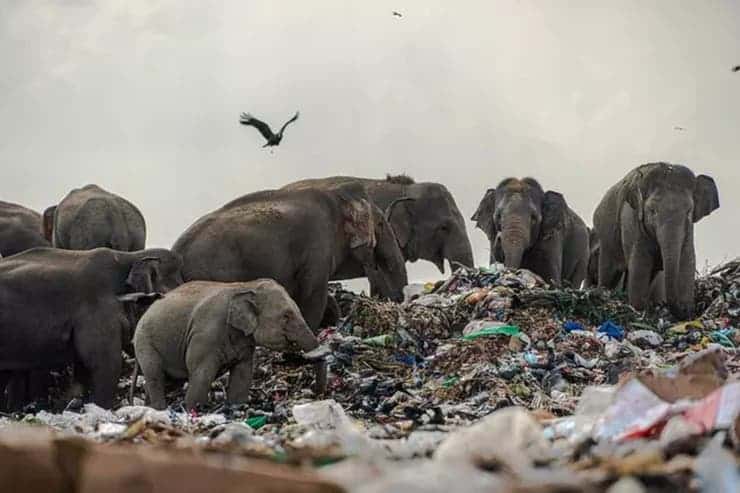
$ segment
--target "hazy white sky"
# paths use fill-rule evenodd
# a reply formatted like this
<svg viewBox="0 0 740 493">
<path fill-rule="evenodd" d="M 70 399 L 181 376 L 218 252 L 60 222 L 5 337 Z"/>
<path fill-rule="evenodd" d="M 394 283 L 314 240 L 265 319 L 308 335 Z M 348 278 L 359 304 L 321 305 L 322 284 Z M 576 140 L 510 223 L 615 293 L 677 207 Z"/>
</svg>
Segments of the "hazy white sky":
<svg viewBox="0 0 740 493">
<path fill-rule="evenodd" d="M 740 61 L 740 3 L 730 0 L 435 1 L 431 0 L 199 1 L 4 1 L 0 5 L 0 198 L 40 209 L 57 202 L 70 188 L 93 182 L 133 200 L 147 217 L 150 245 L 169 246 L 197 217 L 246 192 L 277 187 L 299 178 L 343 174 L 376 177 L 404 171 L 419 180 L 440 181 L 451 189 L 464 216 L 470 217 L 484 192 L 506 176 L 534 175 L 547 188 L 562 192 L 571 206 L 588 221 L 604 191 L 637 164 L 659 160 L 682 163 L 717 180 L 722 208 L 696 226 L 698 260 L 714 262 L 740 254 L 740 170 L 740 74 L 729 70 Z M 262 141 L 255 130 L 238 125 L 238 113 L 247 110 L 277 126 L 299 108 L 302 118 L 288 129 L 282 145 L 272 153 L 261 148 Z M 487 240 L 468 223 L 477 263 L 488 261 Z M 410 279 L 438 277 L 432 265 L 421 261 L 410 268 Z M 404 18 L 392 17 L 391 10 L 402 11 Z"/>
</svg>

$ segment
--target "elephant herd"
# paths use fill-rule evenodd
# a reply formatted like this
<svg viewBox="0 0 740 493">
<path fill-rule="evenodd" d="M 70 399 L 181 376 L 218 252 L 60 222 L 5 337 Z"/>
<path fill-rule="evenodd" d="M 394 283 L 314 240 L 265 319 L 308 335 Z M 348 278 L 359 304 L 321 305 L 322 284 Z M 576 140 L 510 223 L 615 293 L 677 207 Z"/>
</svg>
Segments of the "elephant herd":
<svg viewBox="0 0 740 493">
<path fill-rule="evenodd" d="M 104 407 L 113 406 L 122 365 L 121 350 L 136 356 L 151 406 L 164 409 L 166 383 L 189 381 L 185 404 L 190 409 L 207 401 L 212 380 L 229 371 L 228 401 L 245 401 L 251 384 L 255 346 L 299 352 L 316 366 L 316 392 L 326 389 L 326 366 L 315 334 L 329 311 L 328 282 L 367 276 L 372 295 L 399 301 L 407 281 L 405 263 L 424 258 L 444 272 L 444 264 L 470 266 L 475 265 L 464 219 L 448 189 L 439 183 L 418 183 L 404 175 L 377 179 L 338 177 L 302 180 L 278 189 L 249 193 L 196 220 L 169 249 L 146 249 L 146 223 L 140 211 L 130 202 L 93 184 L 74 190 L 42 215 L 18 205 L 0 202 L 0 391 L 0 409 L 16 409 L 30 401 L 47 397 L 50 370 L 72 367 L 75 380 L 89 390 L 93 401 Z M 720 206 L 715 181 L 679 165 L 652 163 L 638 167 L 609 189 L 594 213 L 592 230 L 567 204 L 561 193 L 544 190 L 534 178 L 508 178 L 486 192 L 471 219 L 490 239 L 490 261 L 530 269 L 553 284 L 579 287 L 583 284 L 626 289 L 631 303 L 641 309 L 651 300 L 666 301 L 676 317 L 689 316 L 693 305 L 694 246 L 693 224 Z"/>
</svg>

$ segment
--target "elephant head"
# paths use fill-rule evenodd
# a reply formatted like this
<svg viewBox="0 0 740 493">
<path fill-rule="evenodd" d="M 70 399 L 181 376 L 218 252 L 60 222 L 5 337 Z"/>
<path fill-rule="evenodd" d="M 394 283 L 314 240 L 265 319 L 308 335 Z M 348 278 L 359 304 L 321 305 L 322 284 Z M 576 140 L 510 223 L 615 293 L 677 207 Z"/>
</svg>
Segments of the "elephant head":
<svg viewBox="0 0 740 493">
<path fill-rule="evenodd" d="M 675 316 L 683 318 L 690 317 L 693 310 L 694 292 L 695 256 L 693 240 L 693 225 L 719 207 L 718 191 L 714 179 L 705 175 L 696 176 L 688 167 L 664 163 L 649 163 L 636 169 L 626 176 L 620 187 L 618 197 L 620 215 L 625 203 L 634 211 L 640 231 L 638 235 L 655 243 L 658 257 L 653 263 L 655 270 L 664 270 L 665 294 L 670 310 Z"/>
<path fill-rule="evenodd" d="M 473 257 L 471 245 L 465 227 L 465 222 L 451 194 L 443 185 L 435 183 L 415 183 L 405 176 L 403 195 L 388 206 L 386 210 L 387 217 L 392 226 L 400 247 L 406 260 L 413 262 L 419 259 L 432 261 L 443 274 L 445 258 L 454 270 L 454 264 L 473 266 Z M 395 180 L 392 176 L 389 180 Z"/>
<path fill-rule="evenodd" d="M 361 185 L 352 183 L 337 188 L 333 190 L 338 199 L 341 215 L 342 230 L 346 244 L 349 248 L 350 255 L 363 265 L 367 269 L 377 269 L 374 251 L 377 243 L 375 232 L 374 210 L 370 203 L 364 190 Z"/>
<path fill-rule="evenodd" d="M 393 229 L 386 217 L 377 206 L 371 205 L 373 215 L 375 239 L 376 239 L 375 254 L 376 270 L 369 270 L 367 274 L 374 292 L 371 294 L 395 301 L 403 301 L 403 289 L 408 283 L 405 261 Z"/>
<path fill-rule="evenodd" d="M 506 178 L 494 189 L 488 190 L 471 219 L 476 222 L 477 227 L 484 231 L 489 239 L 491 247 L 491 263 L 495 260 L 502 261 L 508 268 L 520 268 L 525 253 L 543 240 L 548 238 L 555 230 L 564 226 L 567 215 L 567 206 L 561 193 L 550 191 L 545 192 L 534 178 Z"/>
<path fill-rule="evenodd" d="M 136 252 L 127 253 L 121 252 L 116 252 L 116 256 L 123 267 L 128 269 L 125 273 L 124 294 L 118 297 L 123 301 L 136 301 L 141 298 L 155 298 L 164 294 L 180 285 L 184 282 L 182 275 L 183 260 L 180 255 L 165 249 L 149 249 Z"/>
<path fill-rule="evenodd" d="M 303 318 L 299 308 L 281 285 L 271 279 L 261 279 L 254 282 L 257 287 L 235 289 L 228 306 L 227 325 L 246 337 L 253 337 L 256 344 L 276 351 L 299 351 L 306 353 L 316 349 L 320 343 Z M 317 374 L 317 393 L 324 393 L 326 386 L 326 363 L 322 358 L 315 362 Z"/>
</svg>

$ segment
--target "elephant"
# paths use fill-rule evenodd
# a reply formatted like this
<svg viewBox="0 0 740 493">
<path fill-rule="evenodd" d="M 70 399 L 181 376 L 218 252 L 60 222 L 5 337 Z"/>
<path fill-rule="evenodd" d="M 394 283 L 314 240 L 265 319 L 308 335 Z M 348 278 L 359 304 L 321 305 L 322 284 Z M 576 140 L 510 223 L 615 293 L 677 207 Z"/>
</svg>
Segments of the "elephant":
<svg viewBox="0 0 740 493">
<path fill-rule="evenodd" d="M 408 284 L 407 272 L 405 266 L 405 259 L 401 250 L 393 229 L 383 211 L 374 204 L 370 203 L 373 209 L 374 231 L 376 242 L 375 253 L 377 268 L 386 274 L 386 276 L 376 276 L 371 285 L 371 295 L 395 301 L 403 301 L 402 293 L 398 288 Z M 348 257 L 336 270 L 330 280 L 335 281 L 351 279 L 368 276 L 363 266 L 355 257 Z M 283 190 L 297 190 L 314 189 L 328 191 L 346 186 L 348 182 L 341 184 L 317 181 L 317 182 L 297 184 L 283 187 Z M 332 313 L 325 315 L 330 319 L 334 319 L 334 306 L 330 306 Z"/>
<path fill-rule="evenodd" d="M 179 381 L 188 380 L 185 404 L 188 410 L 207 402 L 212 382 L 218 376 L 228 370 L 227 403 L 240 403 L 247 400 L 253 376 L 255 347 L 261 346 L 278 351 L 310 352 L 319 348 L 319 342 L 302 317 L 297 306 L 282 286 L 270 279 L 259 279 L 254 281 L 230 283 L 195 281 L 184 284 L 153 304 L 138 323 L 134 338 L 136 358 L 145 378 L 145 387 L 151 406 L 156 409 L 165 409 L 165 378 Z M 317 363 L 317 393 L 322 394 L 326 388 L 326 363 L 321 358 Z"/>
<path fill-rule="evenodd" d="M 152 249 L 135 252 L 123 252 L 102 248 L 85 251 L 74 251 L 43 247 L 25 251 L 0 261 L 0 396 L 11 380 L 17 380 L 25 373 L 74 364 L 76 378 L 87 386 L 91 386 L 93 402 L 104 407 L 112 407 L 122 363 L 121 350 L 130 344 L 136 323 L 135 317 L 142 314 L 138 304 L 146 304 L 182 283 L 182 259 L 168 250 Z M 10 403 L 9 408 L 18 404 Z"/>
<path fill-rule="evenodd" d="M 589 232 L 583 220 L 569 207 L 561 194 L 553 191 L 545 192 L 535 178 L 509 178 L 502 180 L 496 188 L 487 191 L 472 218 L 489 239 L 491 252 L 490 263 L 501 262 L 509 268 L 526 268 L 539 275 L 546 281 L 557 285 L 566 284 L 579 289 L 586 276 L 589 257 Z"/>
<path fill-rule="evenodd" d="M 51 244 L 44 236 L 42 217 L 39 213 L 17 204 L 0 201 L 0 256 L 7 257 L 35 247 L 47 247 Z"/>
<path fill-rule="evenodd" d="M 391 284 L 388 274 L 377 264 L 378 254 L 374 226 L 377 209 L 372 207 L 362 186 L 350 183 L 328 190 L 309 189 L 299 190 L 269 190 L 246 195 L 199 219 L 182 234 L 172 248 L 184 258 L 184 276 L 187 281 L 200 280 L 228 282 L 247 281 L 263 278 L 271 278 L 282 284 L 299 306 L 304 318 L 312 329 L 318 329 L 327 302 L 328 282 L 348 258 L 353 258 L 361 265 L 371 281 L 379 285 Z M 401 298 L 403 285 L 396 285 L 393 298 Z M 393 258 L 393 252 L 383 252 L 385 259 Z"/>
<path fill-rule="evenodd" d="M 600 247 L 598 238 L 593 229 L 589 228 L 589 243 L 590 253 L 587 274 L 584 284 L 585 287 L 592 288 L 598 286 L 598 268 L 600 253 Z M 649 298 L 652 304 L 657 305 L 662 304 L 666 302 L 665 289 L 665 285 L 663 272 L 662 270 L 657 273 L 651 284 Z M 626 272 L 621 277 L 615 289 L 625 290 L 625 282 Z"/>
<path fill-rule="evenodd" d="M 598 280 L 600 286 L 614 289 L 625 276 L 629 302 L 637 309 L 644 309 L 648 303 L 651 283 L 659 272 L 663 271 L 665 297 L 672 315 L 684 319 L 693 316 L 695 261 L 694 238 L 694 224 L 720 207 L 718 192 L 714 179 L 706 175 L 696 175 L 686 166 L 661 162 L 641 164 L 608 190 L 595 210 L 593 217 L 594 230 L 600 241 Z"/>
<path fill-rule="evenodd" d="M 355 182 L 363 185 L 371 201 L 385 213 L 391 225 L 405 260 L 409 262 L 415 262 L 420 259 L 432 262 L 444 275 L 444 260 L 448 261 L 452 270 L 456 264 L 472 267 L 474 263 L 472 249 L 466 230 L 465 221 L 448 189 L 442 184 L 430 182 L 416 183 L 414 179 L 404 175 L 394 176 L 388 175 L 385 180 L 342 176 L 303 180 L 289 184 L 285 188 L 291 189 L 342 184 Z M 362 270 L 355 264 L 343 266 L 341 271 L 344 278 L 362 277 Z"/>
<path fill-rule="evenodd" d="M 96 185 L 92 184 L 71 191 L 58 205 L 48 207 L 44 212 L 43 219 L 44 234 L 54 247 L 75 250 L 87 250 L 99 247 L 106 247 L 121 251 L 137 251 L 145 248 L 146 238 L 146 224 L 143 216 L 137 207 L 125 199 L 103 189 Z"/>
</svg>

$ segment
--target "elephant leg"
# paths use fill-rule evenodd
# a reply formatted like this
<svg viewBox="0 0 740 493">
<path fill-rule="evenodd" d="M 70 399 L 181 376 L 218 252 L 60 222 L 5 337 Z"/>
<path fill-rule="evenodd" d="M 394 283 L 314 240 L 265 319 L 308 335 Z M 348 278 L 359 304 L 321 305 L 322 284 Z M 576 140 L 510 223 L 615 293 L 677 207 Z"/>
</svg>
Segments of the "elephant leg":
<svg viewBox="0 0 740 493">
<path fill-rule="evenodd" d="M 612 290 L 618 287 L 619 283 L 624 271 L 614 260 L 615 257 L 608 252 L 604 245 L 602 245 L 599 257 L 598 274 L 598 286 Z"/>
<path fill-rule="evenodd" d="M 9 370 L 0 371 L 0 411 L 5 411 L 9 410 L 6 399 L 6 389 L 7 385 L 11 378 L 12 374 Z"/>
<path fill-rule="evenodd" d="M 207 404 L 212 382 L 216 379 L 220 366 L 214 357 L 203 361 L 189 372 L 188 388 L 186 394 L 185 401 L 186 409 L 190 410 L 201 404 Z"/>
<path fill-rule="evenodd" d="M 137 359 L 143 375 L 145 379 L 145 388 L 146 394 L 149 400 L 149 404 L 152 408 L 160 410 L 167 407 L 166 399 L 165 380 L 165 374 L 161 364 L 160 356 L 155 351 L 146 349 L 138 350 Z"/>
<path fill-rule="evenodd" d="M 84 368 L 88 371 L 91 378 L 93 402 L 102 407 L 109 408 L 113 406 L 118 380 L 120 376 L 122 364 L 121 351 L 121 339 L 119 330 L 108 330 L 101 328 L 98 333 L 109 334 L 105 339 L 98 337 L 91 337 L 91 331 L 82 331 L 74 336 L 74 342 L 76 357 Z"/>
<path fill-rule="evenodd" d="M 28 384 L 30 377 L 30 371 L 13 371 L 6 385 L 7 406 L 10 411 L 16 411 L 21 410 L 28 401 Z"/>
<path fill-rule="evenodd" d="M 645 308 L 649 301 L 650 289 L 654 264 L 654 253 L 648 246 L 641 242 L 637 242 L 634 246 L 630 255 L 629 260 L 627 283 L 628 300 L 633 307 L 639 310 Z"/>
<path fill-rule="evenodd" d="M 309 327 L 315 332 L 320 328 L 320 323 L 323 317 L 326 307 L 328 294 L 327 288 L 328 280 L 315 284 L 311 283 L 306 286 L 301 286 L 297 295 L 294 300 L 299 307 L 304 318 Z"/>
<path fill-rule="evenodd" d="M 230 370 L 228 387 L 227 392 L 227 403 L 239 403 L 246 402 L 248 399 L 253 377 L 254 363 L 253 354 L 249 353 L 243 360 L 238 363 Z"/>
</svg>

